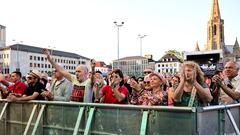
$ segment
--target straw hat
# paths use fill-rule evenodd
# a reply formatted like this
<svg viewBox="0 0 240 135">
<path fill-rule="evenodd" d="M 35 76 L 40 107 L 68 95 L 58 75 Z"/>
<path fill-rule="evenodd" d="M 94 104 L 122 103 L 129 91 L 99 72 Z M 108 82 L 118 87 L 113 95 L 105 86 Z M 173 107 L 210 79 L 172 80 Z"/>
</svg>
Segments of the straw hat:
<svg viewBox="0 0 240 135">
<path fill-rule="evenodd" d="M 29 73 L 27 74 L 30 75 L 31 75 L 35 77 L 40 78 L 41 76 L 41 74 L 38 70 L 34 69 Z"/>
</svg>

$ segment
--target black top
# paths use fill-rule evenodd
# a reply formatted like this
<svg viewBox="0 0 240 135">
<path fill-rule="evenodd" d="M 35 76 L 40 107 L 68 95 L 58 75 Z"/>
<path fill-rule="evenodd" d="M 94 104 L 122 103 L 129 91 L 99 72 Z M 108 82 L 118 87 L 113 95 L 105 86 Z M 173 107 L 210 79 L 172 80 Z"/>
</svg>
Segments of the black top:
<svg viewBox="0 0 240 135">
<path fill-rule="evenodd" d="M 39 94 L 37 98 L 34 100 L 45 100 L 45 98 L 41 96 L 41 94 L 44 90 L 45 92 L 45 88 L 43 84 L 39 82 L 37 82 L 34 86 L 31 84 L 29 84 L 27 89 L 26 90 L 24 94 L 28 96 L 34 95 L 33 94 L 34 92 L 38 92 Z"/>
</svg>

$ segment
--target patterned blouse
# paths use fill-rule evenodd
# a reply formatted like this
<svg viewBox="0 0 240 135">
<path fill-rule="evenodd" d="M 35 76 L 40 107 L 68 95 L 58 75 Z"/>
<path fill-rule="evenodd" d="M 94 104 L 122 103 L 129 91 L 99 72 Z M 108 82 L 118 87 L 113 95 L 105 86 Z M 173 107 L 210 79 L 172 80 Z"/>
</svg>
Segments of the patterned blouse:
<svg viewBox="0 0 240 135">
<path fill-rule="evenodd" d="M 166 91 L 160 91 L 154 92 L 151 90 L 145 90 L 138 92 L 138 93 L 134 91 L 133 94 L 133 96 L 130 102 L 131 104 L 140 105 L 146 105 L 150 106 L 157 105 L 167 105 L 168 100 L 168 96 Z"/>
</svg>

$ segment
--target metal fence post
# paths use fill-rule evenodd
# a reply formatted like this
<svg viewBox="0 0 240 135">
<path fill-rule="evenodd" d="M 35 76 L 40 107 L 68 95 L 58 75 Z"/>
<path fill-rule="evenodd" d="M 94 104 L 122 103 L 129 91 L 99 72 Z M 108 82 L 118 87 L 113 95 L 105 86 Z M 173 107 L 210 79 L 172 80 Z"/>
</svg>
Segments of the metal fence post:
<svg viewBox="0 0 240 135">
<path fill-rule="evenodd" d="M 5 103 L 0 115 L 0 120 L 2 120 L 3 115 L 8 105 L 8 102 Z"/>
<path fill-rule="evenodd" d="M 94 112 L 95 108 L 91 108 L 89 114 L 86 125 L 84 133 L 84 135 L 89 135 L 90 133 L 91 124 Z"/>
<path fill-rule="evenodd" d="M 148 116 L 148 111 L 144 111 L 142 117 L 141 127 L 140 131 L 140 135 L 145 135 L 146 133 L 147 128 Z"/>
<path fill-rule="evenodd" d="M 41 109 L 39 113 L 35 124 L 32 132 L 32 135 L 35 135 L 40 121 L 44 110 L 46 105 L 41 105 Z"/>
<path fill-rule="evenodd" d="M 31 124 L 32 120 L 38 105 L 36 104 L 35 104 L 32 111 L 29 119 L 27 125 L 23 134 L 23 135 L 27 135 L 27 133 Z"/>
<path fill-rule="evenodd" d="M 77 135 L 78 133 L 79 128 L 82 117 L 84 109 L 84 107 L 80 107 L 79 113 L 78 116 L 74 130 L 74 131 L 73 135 Z"/>
</svg>

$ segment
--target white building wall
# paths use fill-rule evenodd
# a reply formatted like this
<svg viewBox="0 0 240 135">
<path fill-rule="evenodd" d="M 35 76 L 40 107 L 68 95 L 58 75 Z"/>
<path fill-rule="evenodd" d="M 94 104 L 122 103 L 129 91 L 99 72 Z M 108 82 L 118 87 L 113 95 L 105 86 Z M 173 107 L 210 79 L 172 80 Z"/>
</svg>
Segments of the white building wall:
<svg viewBox="0 0 240 135">
<path fill-rule="evenodd" d="M 28 52 L 13 50 L 7 49 L 9 50 L 4 50 L 0 51 L 0 54 L 2 58 L 0 58 L 0 66 L 3 68 L 9 68 L 9 73 L 13 72 L 14 70 L 15 72 L 18 67 L 18 62 L 19 60 L 19 64 L 20 70 L 23 76 L 28 75 L 26 74 L 30 72 L 30 70 L 35 69 L 39 70 L 40 72 L 44 72 L 49 73 L 47 72 L 52 72 L 52 68 L 51 64 L 47 61 L 46 57 L 44 54 Z M 81 59 L 67 57 L 57 56 L 53 56 L 54 60 L 56 60 L 56 62 L 61 64 L 67 71 L 71 73 L 75 73 L 75 70 L 78 65 L 81 64 L 87 65 L 87 66 L 90 70 L 90 61 L 86 59 L 81 58 Z M 30 67 L 30 63 L 32 63 L 32 67 Z M 32 58 L 30 61 L 30 56 L 32 56 Z M 45 68 L 45 67 L 47 63 L 47 68 Z M 36 57 L 35 61 L 34 58 L 34 57 Z M 36 67 L 34 65 L 35 63 Z M 65 59 L 65 64 L 64 62 Z M 50 68 L 49 66 L 50 64 Z"/>
<path fill-rule="evenodd" d="M 180 64 L 182 63 L 178 62 L 157 62 L 155 65 L 155 72 L 164 73 L 171 73 L 171 69 L 172 69 L 172 73 L 176 72 L 174 71 L 179 72 L 180 68 Z"/>
</svg>

